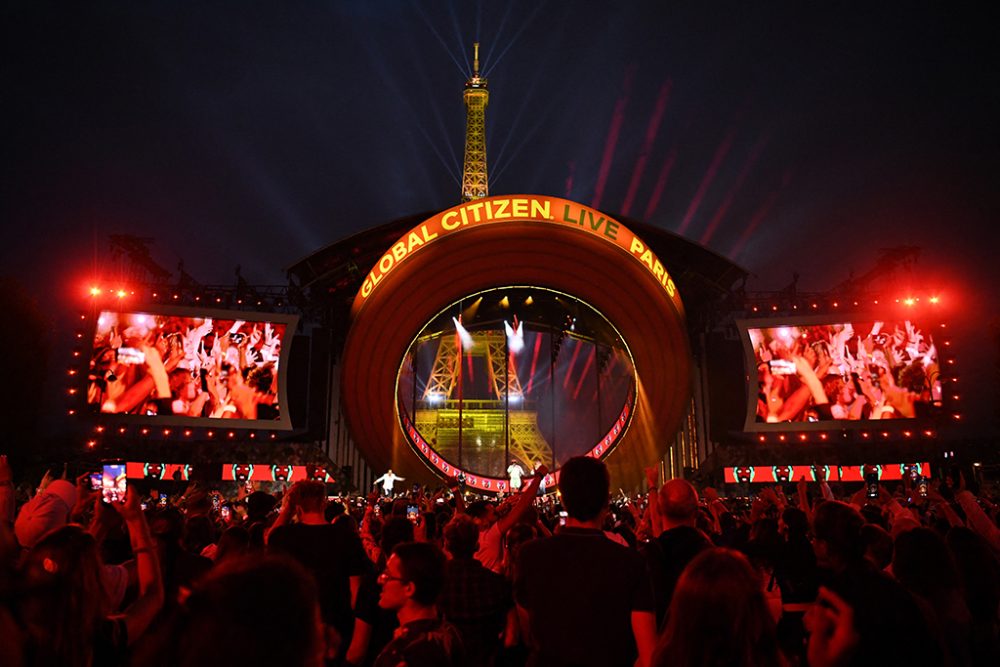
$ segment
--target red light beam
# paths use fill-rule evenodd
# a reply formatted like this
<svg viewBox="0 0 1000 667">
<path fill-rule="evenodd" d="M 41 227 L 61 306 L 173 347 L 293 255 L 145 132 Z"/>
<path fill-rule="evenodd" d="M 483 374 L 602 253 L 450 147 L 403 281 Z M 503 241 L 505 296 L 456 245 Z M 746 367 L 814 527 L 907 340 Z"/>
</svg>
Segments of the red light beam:
<svg viewBox="0 0 1000 667">
<path fill-rule="evenodd" d="M 606 140 L 591 206 L 595 209 L 599 209 L 622 125 L 624 121 L 624 115 L 630 96 L 632 82 L 637 68 L 636 65 L 631 65 L 626 71 L 622 94 L 616 103 L 612 116 L 611 124 Z"/>
<path fill-rule="evenodd" d="M 622 216 L 627 216 L 632 206 L 643 174 L 663 117 L 672 86 L 672 79 L 667 79 L 661 87 L 646 133 L 644 141 L 631 178 L 621 212 Z"/>
<path fill-rule="evenodd" d="M 708 168 L 687 210 L 677 231 L 678 234 L 684 234 L 698 210 L 708 189 L 714 180 L 723 161 L 731 148 L 735 135 L 735 128 L 731 128 L 718 147 Z"/>
</svg>

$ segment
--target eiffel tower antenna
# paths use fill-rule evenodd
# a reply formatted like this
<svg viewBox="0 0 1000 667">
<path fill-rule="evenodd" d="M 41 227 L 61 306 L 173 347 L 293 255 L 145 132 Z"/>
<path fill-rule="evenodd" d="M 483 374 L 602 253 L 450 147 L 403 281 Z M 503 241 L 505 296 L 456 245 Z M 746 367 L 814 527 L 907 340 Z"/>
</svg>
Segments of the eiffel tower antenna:
<svg viewBox="0 0 1000 667">
<path fill-rule="evenodd" d="M 485 122 L 485 112 L 489 99 L 487 80 L 479 75 L 479 42 L 474 44 L 474 55 L 473 76 L 466 82 L 463 96 L 467 115 L 462 184 L 462 201 L 465 202 L 489 196 L 486 151 Z"/>
</svg>

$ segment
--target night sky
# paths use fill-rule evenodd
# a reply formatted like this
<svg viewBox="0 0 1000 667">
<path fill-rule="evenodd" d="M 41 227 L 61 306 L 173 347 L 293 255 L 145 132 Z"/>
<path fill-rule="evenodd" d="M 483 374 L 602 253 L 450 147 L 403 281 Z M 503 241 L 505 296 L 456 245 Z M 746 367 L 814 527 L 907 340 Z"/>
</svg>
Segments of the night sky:
<svg viewBox="0 0 1000 667">
<path fill-rule="evenodd" d="M 491 194 L 538 193 L 562 196 L 676 231 L 735 261 L 752 273 L 748 290 L 781 289 L 798 271 L 802 290 L 825 290 L 872 268 L 881 248 L 912 244 L 923 248 L 910 288 L 942 296 L 942 310 L 958 332 L 959 372 L 971 393 L 968 422 L 975 433 L 994 432 L 1000 346 L 997 243 L 998 66 L 992 20 L 929 3 L 407 2 L 368 1 L 51 3 L 6 1 L 0 15 L 4 128 L 0 214 L 6 233 L 1 267 L 43 303 L 70 304 L 106 265 L 108 234 L 125 233 L 154 239 L 153 258 L 176 275 L 177 262 L 202 283 L 233 283 L 236 265 L 251 284 L 283 284 L 286 267 L 331 242 L 395 218 L 458 204 L 464 128 L 463 85 L 471 70 L 472 41 L 479 39 L 491 94 L 487 126 Z"/>
</svg>

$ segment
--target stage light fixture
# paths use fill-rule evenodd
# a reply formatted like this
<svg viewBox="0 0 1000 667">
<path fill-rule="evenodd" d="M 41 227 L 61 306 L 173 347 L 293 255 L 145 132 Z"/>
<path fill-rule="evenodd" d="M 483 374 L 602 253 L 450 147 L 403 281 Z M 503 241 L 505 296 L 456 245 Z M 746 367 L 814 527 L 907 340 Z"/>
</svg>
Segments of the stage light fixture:
<svg viewBox="0 0 1000 667">
<path fill-rule="evenodd" d="M 806 441 L 807 437 L 806 434 L 800 434 L 799 437 L 800 441 Z"/>
<path fill-rule="evenodd" d="M 828 437 L 826 433 L 823 433 L 819 435 L 821 440 L 826 440 L 827 438 Z"/>
<path fill-rule="evenodd" d="M 934 296 L 929 299 L 932 304 L 936 304 L 940 301 L 939 297 L 935 296 Z"/>
<path fill-rule="evenodd" d="M 206 435 L 210 438 L 214 437 L 214 431 L 210 431 L 212 430 L 208 431 Z"/>
<path fill-rule="evenodd" d="M 779 435 L 779 440 L 783 442 L 786 438 L 784 434 L 780 434 L 782 435 Z"/>
<path fill-rule="evenodd" d="M 71 409 L 67 411 L 67 413 L 70 417 L 71 416 L 75 415 L 75 410 Z"/>
<path fill-rule="evenodd" d="M 90 448 L 94 448 L 96 445 L 97 444 L 96 441 L 92 440 L 91 440 L 87 442 L 87 446 Z"/>
<path fill-rule="evenodd" d="M 184 432 L 184 436 L 186 437 L 190 437 L 192 433 L 190 430 L 185 430 Z"/>
<path fill-rule="evenodd" d="M 116 293 L 117 297 L 119 298 L 123 298 L 127 296 L 127 292 L 124 290 L 119 289 Z"/>
<path fill-rule="evenodd" d="M 766 438 L 766 436 L 762 435 L 759 436 L 759 441 L 761 442 L 765 442 Z"/>
<path fill-rule="evenodd" d="M 99 425 L 95 427 L 95 431 L 98 433 L 102 433 L 105 431 L 105 427 L 103 425 Z"/>
<path fill-rule="evenodd" d="M 909 297 L 904 300 L 905 305 L 909 307 L 911 307 L 916 303 L 916 299 Z"/>
<path fill-rule="evenodd" d="M 143 436 L 147 436 L 149 433 L 150 432 L 148 428 L 144 428 L 140 431 Z"/>
<path fill-rule="evenodd" d="M 171 434 L 171 430 L 169 429 L 164 429 L 163 431 L 163 435 L 165 436 L 169 436 Z"/>
<path fill-rule="evenodd" d="M 100 295 L 101 291 L 100 288 L 96 287 L 91 287 L 89 291 L 91 295 L 91 296 L 95 297 Z"/>
</svg>

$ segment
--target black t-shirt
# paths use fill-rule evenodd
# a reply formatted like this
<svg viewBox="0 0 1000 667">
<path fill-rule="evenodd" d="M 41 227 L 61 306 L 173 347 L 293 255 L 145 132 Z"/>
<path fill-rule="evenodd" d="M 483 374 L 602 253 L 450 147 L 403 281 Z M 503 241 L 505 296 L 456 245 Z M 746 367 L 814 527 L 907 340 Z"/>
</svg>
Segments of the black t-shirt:
<svg viewBox="0 0 1000 667">
<path fill-rule="evenodd" d="M 534 540 L 523 545 L 519 552 L 515 578 L 515 601 L 529 612 L 531 633 L 534 643 L 528 665 L 563 666 L 632 667 L 637 654 L 631 627 L 631 612 L 636 611 L 653 611 L 653 598 L 645 563 L 640 554 L 611 540 L 598 530 L 563 528 L 553 537 Z"/>
<path fill-rule="evenodd" d="M 467 663 L 461 638 L 455 627 L 440 619 L 425 619 L 411 622 L 399 627 L 392 641 L 386 646 L 375 661 L 375 667 L 464 667 Z"/>
<path fill-rule="evenodd" d="M 271 552 L 287 554 L 297 560 L 313 574 L 317 582 L 322 613 L 324 622 L 337 628 L 345 637 L 349 637 L 353 624 L 353 612 L 351 606 L 349 577 L 363 575 L 371 567 L 359 538 L 343 521 L 336 524 L 311 525 L 303 524 L 293 524 L 277 527 L 271 534 L 267 546 Z"/>
<path fill-rule="evenodd" d="M 643 546 L 642 550 L 647 560 L 653 586 L 658 627 L 661 627 L 671 600 L 674 589 L 679 578 L 685 567 L 702 551 L 713 545 L 701 530 L 687 526 L 677 526 L 666 531 Z"/>
<path fill-rule="evenodd" d="M 946 664 L 941 638 L 935 632 L 917 601 L 895 580 L 865 562 L 860 562 L 833 576 L 828 572 L 821 572 L 827 586 L 842 597 L 854 609 L 854 623 L 859 635 L 859 641 L 851 665 L 882 667 L 886 665 L 935 666 Z"/>
</svg>

